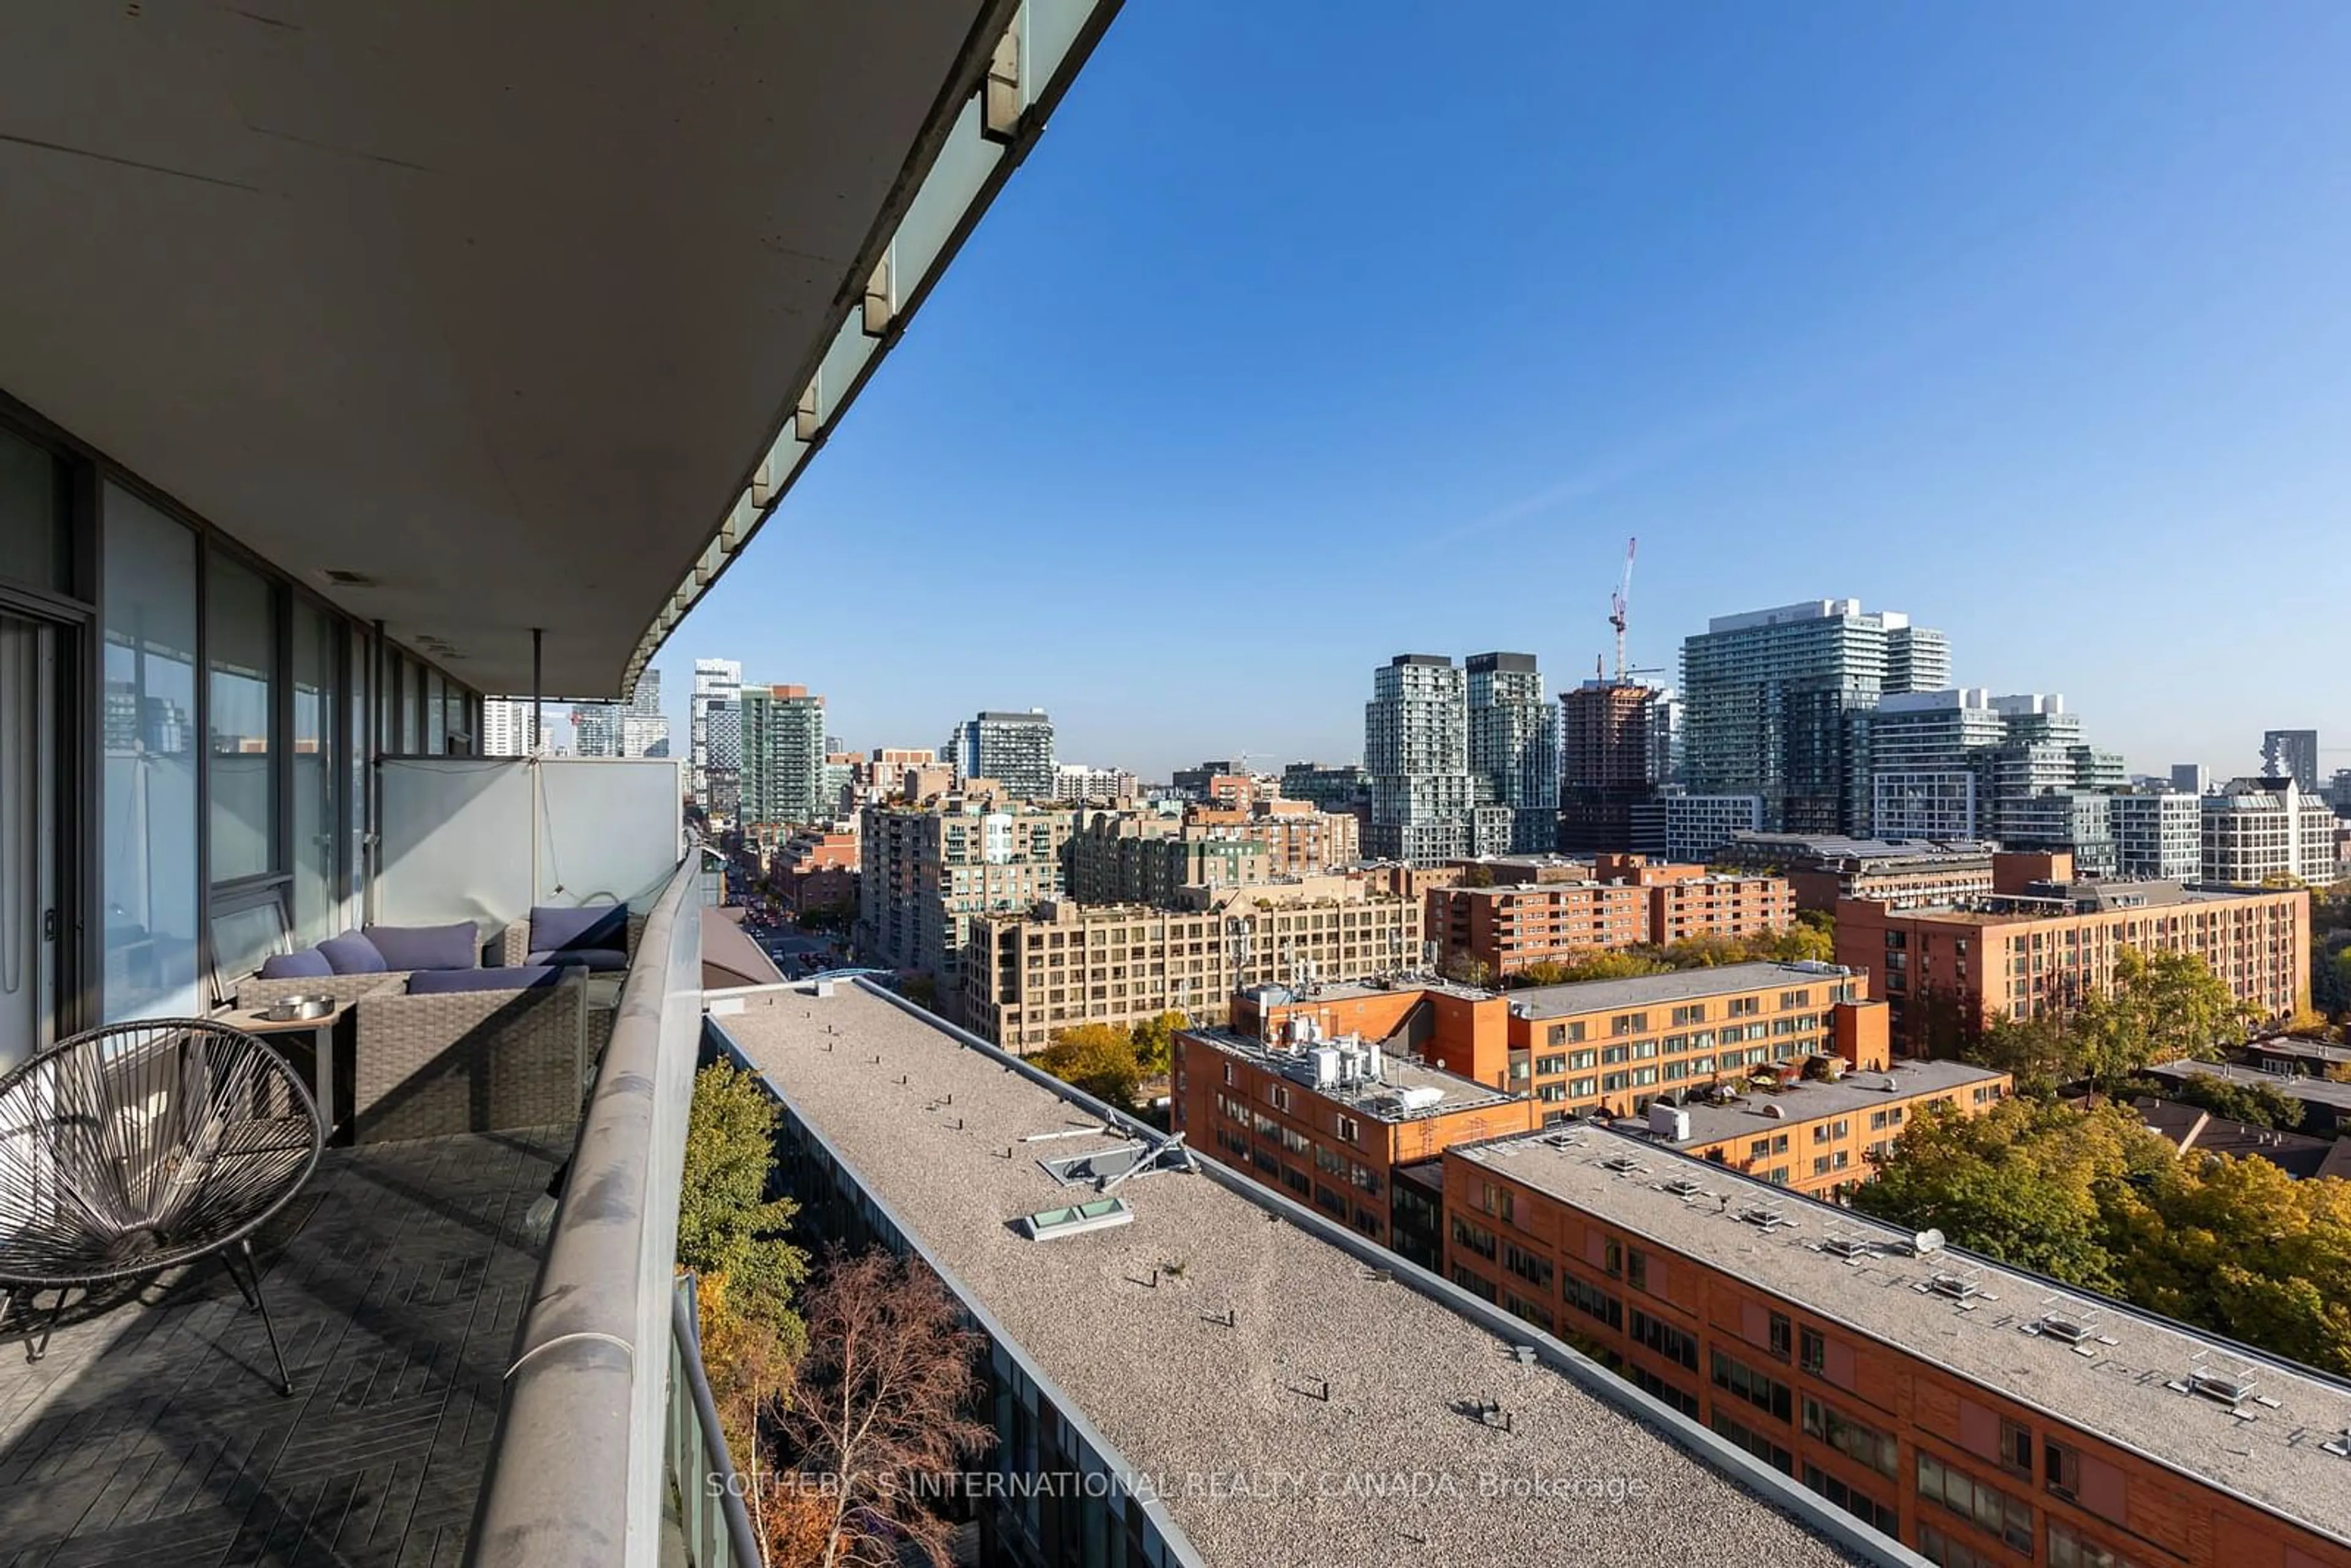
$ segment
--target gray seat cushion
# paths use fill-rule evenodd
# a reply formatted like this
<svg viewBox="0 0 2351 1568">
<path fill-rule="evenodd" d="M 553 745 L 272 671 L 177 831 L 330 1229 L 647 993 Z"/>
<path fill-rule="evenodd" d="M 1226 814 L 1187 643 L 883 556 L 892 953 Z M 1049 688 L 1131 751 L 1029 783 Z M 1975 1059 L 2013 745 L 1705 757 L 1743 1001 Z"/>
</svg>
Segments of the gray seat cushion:
<svg viewBox="0 0 2351 1568">
<path fill-rule="evenodd" d="M 447 971 L 479 967 L 481 942 L 479 932 L 470 921 L 445 925 L 412 927 L 371 925 L 364 928 L 363 936 L 381 953 L 388 969 Z"/>
<path fill-rule="evenodd" d="M 530 989 L 560 984 L 566 971 L 554 966 L 537 966 L 484 968 L 423 970 L 413 975 L 407 985 L 408 995 L 421 995 Z"/>
<path fill-rule="evenodd" d="M 629 910 L 625 904 L 570 907 L 534 906 L 529 915 L 528 949 L 533 952 L 626 950 Z"/>
<path fill-rule="evenodd" d="M 257 977 L 263 979 L 327 977 L 336 973 L 329 956 L 318 947 L 287 954 L 271 955 L 264 959 Z"/>
<path fill-rule="evenodd" d="M 606 948 L 566 948 L 550 950 L 535 950 L 528 955 L 529 964 L 566 966 L 602 972 L 624 971 L 628 967 L 628 956 L 623 950 Z"/>
<path fill-rule="evenodd" d="M 356 930 L 349 930 L 319 943 L 317 951 L 326 956 L 332 973 L 339 975 L 385 973 L 391 967 L 381 952 L 367 936 Z"/>
</svg>

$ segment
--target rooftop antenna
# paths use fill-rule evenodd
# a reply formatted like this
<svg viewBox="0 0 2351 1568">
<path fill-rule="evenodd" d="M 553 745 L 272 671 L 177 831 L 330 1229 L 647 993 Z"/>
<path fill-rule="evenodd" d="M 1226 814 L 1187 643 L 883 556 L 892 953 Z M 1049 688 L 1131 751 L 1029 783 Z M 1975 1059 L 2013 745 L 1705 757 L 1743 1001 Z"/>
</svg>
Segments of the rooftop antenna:
<svg viewBox="0 0 2351 1568">
<path fill-rule="evenodd" d="M 1612 597 L 1612 611 L 1609 620 L 1615 635 L 1615 665 L 1617 685 L 1625 684 L 1627 676 L 1625 644 L 1628 620 L 1629 598 L 1637 539 L 1628 538 L 1621 587 Z"/>
</svg>

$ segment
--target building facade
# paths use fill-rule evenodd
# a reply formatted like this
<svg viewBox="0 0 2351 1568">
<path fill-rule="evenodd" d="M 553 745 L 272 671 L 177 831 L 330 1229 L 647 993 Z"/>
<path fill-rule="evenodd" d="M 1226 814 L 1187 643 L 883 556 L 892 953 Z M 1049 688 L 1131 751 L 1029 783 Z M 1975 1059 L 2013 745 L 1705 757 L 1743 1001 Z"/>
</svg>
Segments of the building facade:
<svg viewBox="0 0 2351 1568">
<path fill-rule="evenodd" d="M 1050 800 L 1055 796 L 1054 731 L 1046 711 L 1039 707 L 1023 712 L 983 711 L 956 727 L 946 752 L 958 782 L 974 779 L 995 779 L 1015 799 Z"/>
<path fill-rule="evenodd" d="M 2199 796 L 2168 790 L 2138 790 L 2107 797 L 2105 809 L 2113 848 L 2115 874 L 2125 878 L 2168 880 L 2185 883 L 2199 880 L 2202 873 L 2202 812 Z"/>
<path fill-rule="evenodd" d="M 1898 908 L 1963 902 L 1991 894 L 1995 887 L 1995 846 L 1986 842 L 1853 839 L 1836 835 L 1741 834 L 1715 853 L 1717 862 L 1783 874 L 1792 885 L 1798 908 L 1833 912 L 1844 898 L 1869 898 Z"/>
<path fill-rule="evenodd" d="M 495 757 L 525 757 L 534 753 L 534 705 L 529 699 L 491 697 L 482 702 L 482 755 Z"/>
<path fill-rule="evenodd" d="M 1296 1029 L 1264 1036 L 1244 1030 L 1206 1027 L 1177 1031 L 1171 1073 L 1171 1125 L 1200 1151 L 1271 1189 L 1313 1206 L 1371 1239 L 1412 1256 L 1399 1242 L 1416 1228 L 1397 1218 L 1397 1168 L 1435 1159 L 1446 1147 L 1530 1131 L 1537 1125 L 1532 1101 L 1390 1054 L 1378 1040 L 1354 1034 L 1323 1035 L 1303 1017 Z M 1442 1262 L 1414 1258 L 1433 1269 Z"/>
<path fill-rule="evenodd" d="M 1368 774 L 1358 765 L 1332 766 L 1311 761 L 1288 763 L 1280 778 L 1280 791 L 1284 798 L 1309 802 L 1326 811 L 1353 814 L 1368 807 Z"/>
<path fill-rule="evenodd" d="M 2333 808 L 2290 778 L 2238 779 L 2200 798 L 2202 878 L 2208 883 L 2252 887 L 2288 877 L 2310 885 L 2326 885 L 2336 877 L 2336 823 Z"/>
<path fill-rule="evenodd" d="M 740 698 L 743 671 L 738 661 L 700 658 L 695 662 L 695 685 L 689 706 L 689 791 L 712 817 L 732 821 L 738 808 L 741 758 Z"/>
<path fill-rule="evenodd" d="M 825 700 L 799 685 L 753 685 L 741 688 L 739 695 L 741 821 L 747 822 L 797 824 L 832 820 L 840 811 L 840 780 L 827 777 Z"/>
<path fill-rule="evenodd" d="M 1614 980 L 1526 988 L 1498 997 L 1503 1029 L 1447 1029 L 1442 1012 L 1418 1048 L 1426 1060 L 1479 1082 L 1532 1092 L 1547 1123 L 1573 1114 L 1641 1115 L 1662 1095 L 1682 1096 L 1744 1079 L 1755 1071 L 1834 1054 L 1855 1065 L 1887 1060 L 1886 1008 L 1867 999 L 1867 977 L 1833 964 L 1748 963 Z"/>
<path fill-rule="evenodd" d="M 1546 879 L 1513 884 L 1432 888 L 1426 894 L 1428 933 L 1447 972 L 1473 963 L 1496 978 L 1522 972 L 1535 963 L 1573 961 L 1590 953 L 1710 936 L 1735 938 L 1785 930 L 1794 918 L 1793 891 L 1785 880 L 1769 875 L 1711 874 L 1700 865 L 1646 863 L 1637 856 L 1603 856 L 1579 879 Z"/>
<path fill-rule="evenodd" d="M 1841 903 L 1835 914 L 1837 961 L 1869 977 L 1872 988 L 1887 1002 L 1895 1049 L 1908 1056 L 1944 1056 L 1996 1019 L 2022 1019 L 2068 1010 L 2084 996 L 2111 985 L 2116 955 L 2126 948 L 2192 954 L 2204 959 L 2235 996 L 2264 1018 L 2282 1018 L 2308 1004 L 2310 902 L 2306 891 L 2223 893 L 2163 882 L 2032 882 L 1969 907 L 1895 908 L 1865 899 Z"/>
<path fill-rule="evenodd" d="M 1400 973 L 1416 966 L 1422 950 L 1423 911 L 1419 902 L 1377 892 L 1361 878 L 1332 876 L 1234 889 L 1190 889 L 1179 908 L 1091 904 L 1058 898 L 1028 909 L 975 915 L 961 980 L 965 1027 L 1023 1054 L 1046 1045 L 1056 1031 L 1086 1022 L 1128 1026 L 1172 1010 L 1199 1023 L 1225 1022 L 1236 990 L 1266 984 L 1342 981 Z"/>
<path fill-rule="evenodd" d="M 1549 851 L 1557 837 L 1561 754 L 1559 716 L 1551 704 L 1533 654 L 1496 652 L 1470 655 L 1466 664 L 1469 770 L 1482 781 L 1479 803 L 1508 808 L 1511 813 L 1508 850 L 1524 852 Z"/>
<path fill-rule="evenodd" d="M 2292 779 L 2304 793 L 2317 793 L 2321 782 L 2319 733 L 2314 729 L 2274 729 L 2264 732 L 2262 751 L 2264 776 Z"/>
<path fill-rule="evenodd" d="M 1073 764 L 1057 764 L 1054 770 L 1055 781 L 1053 799 L 1060 803 L 1105 805 L 1136 797 L 1141 791 L 1137 775 L 1123 769 L 1092 768 Z"/>
<path fill-rule="evenodd" d="M 1650 1105 L 1646 1123 L 1633 1124 L 1653 1144 L 1815 1198 L 1834 1199 L 1857 1186 L 1890 1156 L 1894 1141 L 1918 1113 L 1936 1105 L 1962 1115 L 1982 1114 L 2013 1092 L 2010 1073 L 1954 1061 L 1880 1062 L 1872 1067 L 1848 1068 L 1841 1057 L 1820 1059 L 1830 1070 L 1821 1078 L 1782 1073 L 1736 1094 L 1687 1097 L 1681 1105 Z"/>
<path fill-rule="evenodd" d="M 1443 1156 L 1448 1277 L 1551 1329 L 1748 1452 L 1946 1567 L 2036 1563 L 2059 1567 L 2312 1568 L 2346 1560 L 2342 1537 L 2306 1521 L 2333 1518 L 2336 1457 L 2261 1432 L 2273 1420 L 2334 1428 L 2351 1408 L 2341 1385 L 2175 1323 L 1786 1193 L 1713 1163 L 1687 1159 L 1638 1137 L 1596 1127 L 1450 1148 Z"/>
<path fill-rule="evenodd" d="M 1460 857 L 1472 852 L 1471 811 L 1478 800 L 1468 759 L 1467 675 L 1448 656 L 1401 653 L 1374 673 L 1374 694 L 1365 709 L 1365 766 L 1372 800 L 1364 846 L 1374 856 L 1425 865 Z"/>
<path fill-rule="evenodd" d="M 783 907 L 797 915 L 812 909 L 856 908 L 861 862 L 860 835 L 855 831 L 837 831 L 820 827 L 801 827 L 779 843 L 768 860 L 768 884 Z"/>
<path fill-rule="evenodd" d="M 1691 792 L 1705 794 L 1756 793 L 1764 797 L 1766 825 L 1776 831 L 1830 832 L 1856 831 L 1853 717 L 1876 706 L 1884 695 L 1938 689 L 1949 685 L 1950 652 L 1942 632 L 1912 626 L 1907 616 L 1892 612 L 1865 613 L 1855 600 L 1830 600 L 1714 618 L 1706 632 L 1686 639 L 1682 653 L 1685 765 Z"/>
<path fill-rule="evenodd" d="M 976 915 L 1024 909 L 1064 893 L 1064 851 L 1073 825 L 1071 812 L 948 796 L 928 806 L 885 802 L 868 806 L 860 816 L 858 952 L 867 962 L 933 978 L 941 1002 L 950 1006 L 959 989 L 962 957 Z"/>
</svg>

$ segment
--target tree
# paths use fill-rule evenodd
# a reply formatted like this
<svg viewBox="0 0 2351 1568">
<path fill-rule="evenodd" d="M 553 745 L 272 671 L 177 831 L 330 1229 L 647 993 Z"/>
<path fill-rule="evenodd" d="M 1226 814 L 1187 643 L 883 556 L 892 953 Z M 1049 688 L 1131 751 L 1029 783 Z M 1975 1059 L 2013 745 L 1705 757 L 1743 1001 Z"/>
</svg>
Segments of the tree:
<svg viewBox="0 0 2351 1568">
<path fill-rule="evenodd" d="M 1572 972 L 1567 966 L 1555 959 L 1540 959 L 1526 965 L 1515 977 L 1515 984 L 1525 987 L 1546 987 L 1567 983 L 1572 977 Z"/>
<path fill-rule="evenodd" d="M 2258 1156 L 2179 1155 L 2121 1106 L 2076 1107 L 2015 1097 L 1974 1118 L 1938 1107 L 1914 1116 L 1886 1163 L 1853 1196 L 1856 1208 L 1915 1228 L 1939 1228 L 1953 1242 L 2079 1286 L 2125 1296 L 2134 1303 L 2336 1373 L 2351 1372 L 2351 1183 L 2335 1178 L 2294 1179 Z"/>
<path fill-rule="evenodd" d="M 1491 867 L 1483 863 L 1473 862 L 1463 866 L 1455 885 L 1467 888 L 1483 888 L 1494 885 L 1494 874 Z"/>
<path fill-rule="evenodd" d="M 2172 1164 L 2172 1148 L 2124 1109 L 2110 1105 L 2085 1112 L 2057 1103 L 2011 1098 L 1973 1117 L 1939 1105 L 1917 1113 L 1896 1142 L 1891 1156 L 1854 1195 L 1855 1207 L 1914 1229 L 1940 1228 L 1952 1242 L 2089 1289 L 2115 1291 L 2120 1283 L 2107 1239 L 2118 1215 L 2128 1212 L 2132 1176 Z"/>
<path fill-rule="evenodd" d="M 2135 1073 L 2158 1063 L 2184 1059 L 2212 1060 L 2251 1026 L 2249 1012 L 2199 956 L 2160 951 L 2149 954 L 2126 946 L 2116 953 L 2112 985 L 2084 998 L 2064 1026 L 2083 1072 L 2108 1094 L 2121 1091 Z"/>
<path fill-rule="evenodd" d="M 698 1275 L 695 1292 L 704 1361 L 728 1446 L 738 1463 L 757 1461 L 757 1431 L 762 1408 L 784 1385 L 804 1342 L 804 1328 L 794 1306 L 807 1271 L 807 1254 L 783 1237 L 799 1208 L 790 1199 L 768 1199 L 779 1109 L 754 1075 L 722 1061 L 697 1073 L 690 1113 L 680 1191 L 677 1261 Z"/>
<path fill-rule="evenodd" d="M 1132 1030 L 1132 1043 L 1139 1071 L 1146 1078 L 1164 1077 L 1171 1069 L 1174 1034 L 1186 1026 L 1185 1014 L 1168 1009 L 1136 1024 Z"/>
<path fill-rule="evenodd" d="M 1771 956 L 1784 962 L 1833 962 L 1835 956 L 1834 917 L 1819 911 L 1801 911 L 1796 922 L 1771 940 Z"/>
<path fill-rule="evenodd" d="M 810 1499 L 820 1552 L 795 1561 L 770 1559 L 770 1568 L 898 1568 L 909 1546 L 937 1568 L 948 1563 L 952 1526 L 923 1502 L 926 1485 L 993 1444 L 992 1429 L 967 1415 L 984 1385 L 977 1364 L 982 1337 L 963 1323 L 956 1302 L 928 1268 L 878 1250 L 831 1257 L 808 1302 L 809 1348 L 799 1365 L 790 1405 L 782 1420 L 782 1457 L 798 1498 Z"/>
<path fill-rule="evenodd" d="M 2010 1073 L 2019 1094 L 2045 1099 L 2053 1097 L 2062 1086 L 2082 1077 L 2081 1059 L 2061 1019 L 2045 1014 L 2022 1019 L 2001 1018 L 1991 1020 L 1973 1038 L 1961 1040 L 1961 1058 L 1974 1064 Z"/>
<path fill-rule="evenodd" d="M 1142 1076 L 1134 1040 L 1127 1031 L 1107 1024 L 1088 1023 L 1056 1031 L 1046 1047 L 1031 1059 L 1036 1066 L 1120 1111 L 1133 1112 Z"/>
<path fill-rule="evenodd" d="M 2322 1040 L 2329 1040 L 2334 1032 L 2327 1016 L 2313 1008 L 2304 1007 L 2295 1009 L 2280 1026 L 2281 1032 L 2289 1036 Z"/>
<path fill-rule="evenodd" d="M 2303 1103 L 2266 1084 L 2242 1083 L 2215 1076 L 2185 1074 L 2181 1082 L 2166 1082 L 2159 1091 L 2163 1097 L 2202 1108 L 2221 1119 L 2288 1132 L 2300 1126 L 2305 1111 Z"/>
<path fill-rule="evenodd" d="M 1456 956 L 1446 963 L 1443 972 L 1446 978 L 1466 986 L 1481 988 L 1489 985 L 1492 977 L 1491 967 L 1485 961 L 1464 954 Z"/>
<path fill-rule="evenodd" d="M 903 977 L 897 982 L 897 988 L 901 994 L 916 1006 L 926 1010 L 935 1010 L 937 998 L 937 987 L 935 979 L 929 975 L 918 973 Z"/>
</svg>

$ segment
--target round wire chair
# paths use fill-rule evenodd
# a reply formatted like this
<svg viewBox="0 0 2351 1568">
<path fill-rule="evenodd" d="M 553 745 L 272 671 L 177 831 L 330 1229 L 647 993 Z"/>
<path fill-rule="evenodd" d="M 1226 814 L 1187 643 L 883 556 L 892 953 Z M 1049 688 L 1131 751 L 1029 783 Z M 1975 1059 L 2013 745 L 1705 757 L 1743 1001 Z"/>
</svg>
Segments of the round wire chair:
<svg viewBox="0 0 2351 1568">
<path fill-rule="evenodd" d="M 325 1128 L 308 1088 L 287 1062 L 253 1035 L 206 1020 L 164 1019 L 109 1026 L 59 1041 L 0 1077 L 0 1328 L 20 1292 L 31 1305 L 42 1290 L 57 1291 L 57 1301 L 27 1353 L 38 1361 L 73 1290 L 148 1275 L 216 1253 L 248 1305 L 262 1317 L 284 1395 L 293 1390 L 260 1288 L 249 1237 L 295 1196 L 315 1171 L 324 1146 Z"/>
</svg>

